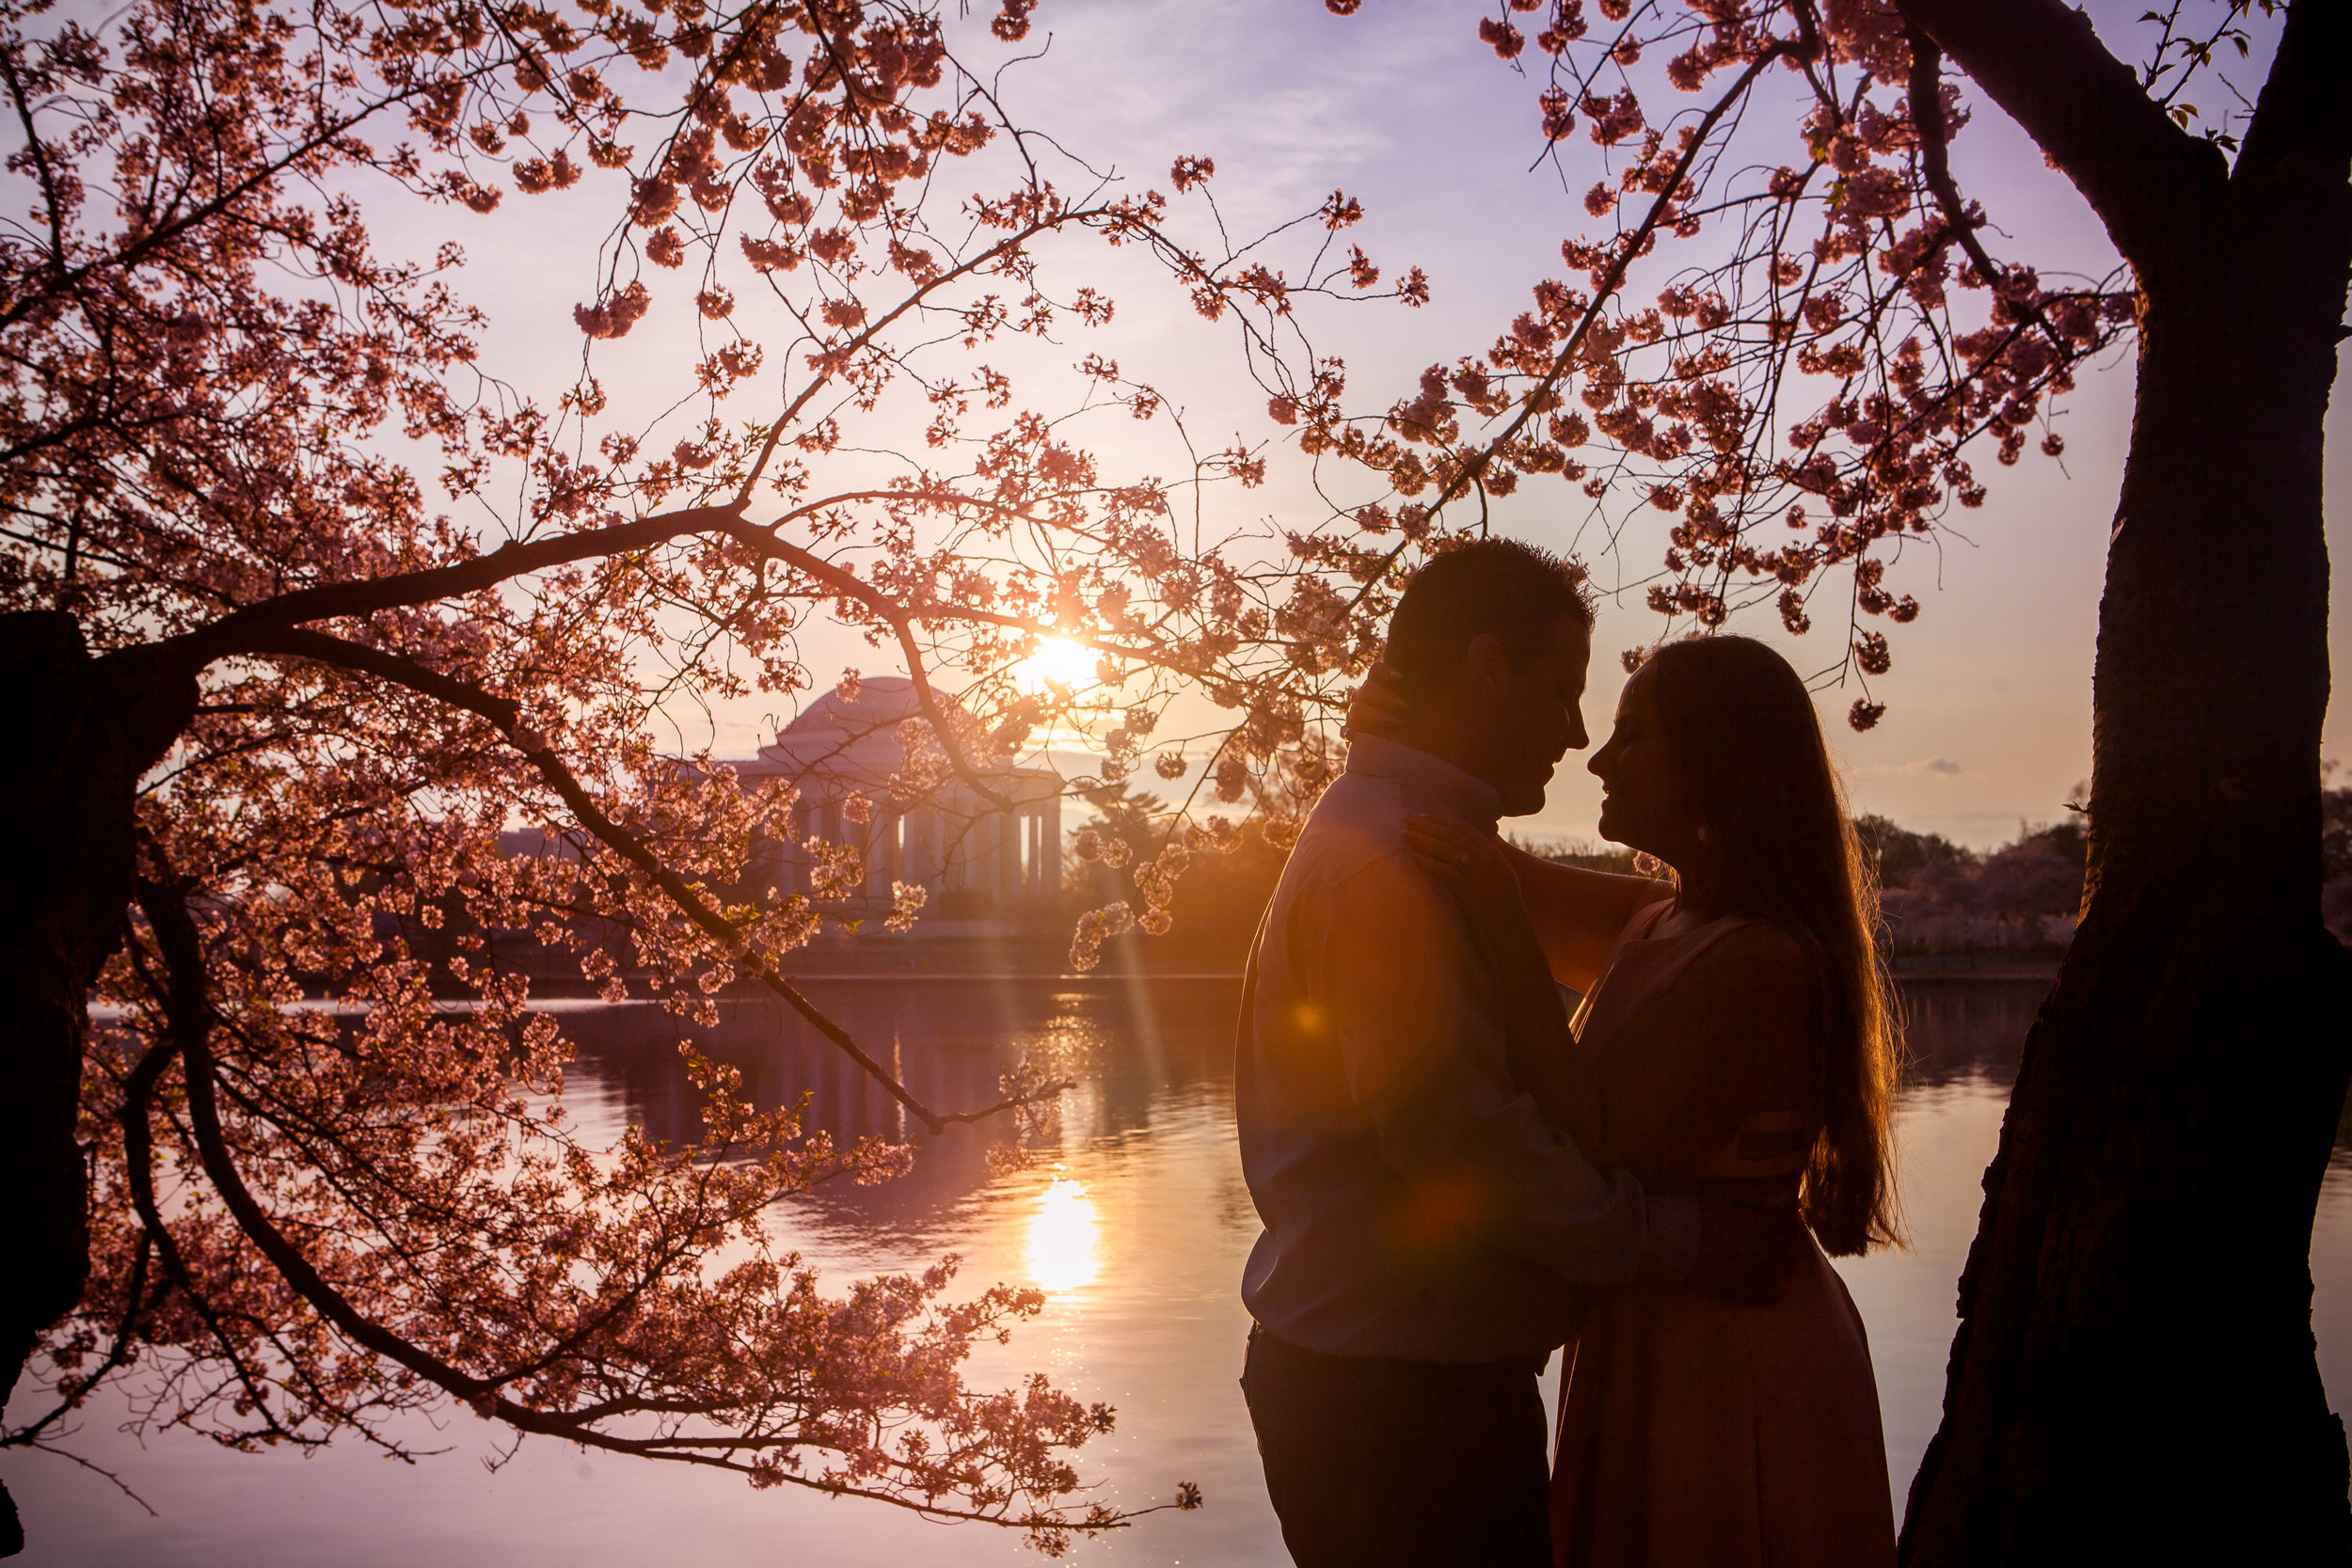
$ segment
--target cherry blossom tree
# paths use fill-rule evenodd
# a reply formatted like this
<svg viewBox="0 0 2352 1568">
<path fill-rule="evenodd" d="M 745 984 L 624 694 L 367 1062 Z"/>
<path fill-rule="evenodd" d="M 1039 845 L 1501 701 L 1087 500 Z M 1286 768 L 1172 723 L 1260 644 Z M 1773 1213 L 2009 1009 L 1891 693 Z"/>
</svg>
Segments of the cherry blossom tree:
<svg viewBox="0 0 2352 1568">
<path fill-rule="evenodd" d="M 964 23 L 920 0 L 586 0 L 550 6 L 456 0 L 140 0 L 100 18 L 13 0 L 0 7 L 0 72 L 13 126 L 0 238 L 0 709 L 12 741 L 0 767 L 0 1327 L 24 1418 L 6 1446 L 54 1444 L 103 1382 L 123 1383 L 143 1423 L 191 1427 L 234 1448 L 358 1440 L 402 1451 L 402 1413 L 457 1402 L 516 1432 L 1025 1529 L 1048 1551 L 1135 1515 L 1089 1499 L 1072 1453 L 1112 1419 L 1036 1379 L 999 1393 L 964 1386 L 963 1359 L 1041 1306 L 1033 1291 L 950 1291 L 953 1260 L 829 1292 L 763 1219 L 778 1198 L 826 1181 L 886 1180 L 910 1150 L 873 1140 L 848 1147 L 747 1101 L 731 1071 L 689 1062 L 709 1102 L 697 1146 L 586 1145 L 562 1115 L 564 1032 L 498 950 L 499 932 L 573 951 L 587 982 L 705 1020 L 729 985 L 780 997 L 874 1076 L 923 1129 L 1030 1114 L 1063 1086 L 1016 1072 L 993 1105 L 926 1105 L 793 986 L 783 966 L 820 926 L 820 904 L 759 887 L 760 847 L 790 836 L 791 793 L 662 743 L 680 708 L 819 687 L 797 638 L 827 623 L 861 631 L 914 677 L 904 800 L 955 782 L 992 800 L 991 771 L 1057 724 L 1099 736 L 1106 778 L 1133 766 L 1172 690 L 1200 686 L 1239 713 L 1232 754 L 1261 768 L 1300 733 L 1297 649 L 1274 597 L 1298 572 L 1222 521 L 1216 493 L 1262 482 L 1262 455 L 1199 448 L 1159 393 L 1100 354 L 1016 388 L 1115 309 L 1071 270 L 1136 261 L 1263 355 L 1308 295 L 1426 297 L 1339 239 L 1361 210 L 1342 195 L 1265 236 L 1227 239 L 1202 189 L 1210 160 L 1177 157 L 1163 193 L 1104 175 L 1008 116 L 1005 70 L 1026 45 L 1032 0 Z M 385 235 L 529 230 L 533 205 L 596 202 L 608 227 L 579 266 L 578 363 L 552 388 L 501 376 L 483 316 L 459 296 L 460 243 L 409 255 Z M 1047 632 L 1093 649 L 1120 703 L 1015 675 Z M 1084 442 L 1098 428 L 1156 431 L 1168 467 L 1113 478 Z M 1232 831 L 1200 824 L 1149 861 L 1153 888 Z M 810 843 L 823 894 L 863 881 L 853 845 Z M 499 833 L 536 827 L 565 852 L 503 858 Z M 598 368 L 635 350 L 615 396 Z M 437 965 L 408 938 L 440 927 Z"/>
<path fill-rule="evenodd" d="M 2342 1539 L 2345 1450 L 2311 1358 L 2307 1227 L 2351 1057 L 2304 1021 L 2342 1016 L 2344 958 L 2317 921 L 2318 736 L 2327 686 L 2318 439 L 2344 295 L 2352 107 L 2341 7 L 2191 4 L 2151 14 L 2137 68 L 2055 0 L 1507 1 L 1476 25 L 1531 88 L 1531 132 L 1582 204 L 1562 262 L 1478 349 L 1359 404 L 1313 306 L 1323 296 L 1428 297 L 1345 237 L 1363 211 L 1343 192 L 1267 235 L 1226 231 L 1208 127 L 1153 191 L 1099 172 L 1007 111 L 1033 0 L 963 22 L 914 0 L 581 0 L 564 7 L 148 0 L 91 24 L 23 1 L 0 8 L 0 71 L 16 122 L 0 301 L 6 794 L 0 882 L 6 1335 L 51 1400 L 8 1443 L 47 1443 L 102 1380 L 133 1379 L 151 1414 L 242 1444 L 396 1439 L 398 1411 L 454 1399 L 518 1431 L 1031 1528 L 1049 1547 L 1121 1517 L 1086 1505 L 1069 1452 L 1107 1418 L 1040 1385 L 981 1395 L 956 1368 L 1035 1304 L 1017 1291 L 954 1298 L 943 1268 L 828 1295 L 758 1220 L 777 1195 L 897 1169 L 898 1148 L 834 1148 L 697 1064 L 711 1103 L 700 1148 L 583 1148 L 556 1113 L 564 1041 L 485 932 L 575 944 L 585 979 L 697 1014 L 726 986 L 763 988 L 804 1014 L 929 1126 L 1033 1110 L 1055 1085 L 1016 1077 L 994 1106 L 921 1104 L 787 979 L 822 910 L 757 888 L 757 846 L 787 833 L 790 799 L 664 740 L 679 709 L 829 684 L 801 654 L 803 630 L 846 626 L 914 677 L 904 801 L 1079 731 L 1102 756 L 1085 794 L 1139 770 L 1200 781 L 1146 842 L 1098 845 L 1138 895 L 1080 922 L 1076 960 L 1130 926 L 1165 930 L 1178 877 L 1253 812 L 1279 848 L 1338 762 L 1327 722 L 1413 566 L 1539 485 L 1609 531 L 1661 527 L 1662 636 L 1759 612 L 1826 633 L 1867 729 L 1905 621 L 1904 549 L 1991 492 L 1977 465 L 2061 450 L 2050 414 L 2089 358 L 2137 335 L 2141 393 L 2103 618 L 2084 927 L 2029 1048 L 1966 1280 L 1945 1428 L 1920 1474 L 1905 1551 L 1922 1562 L 2148 1545 L 2259 1514 Z M 600 198 L 610 225 L 574 316 L 583 354 L 556 388 L 501 377 L 457 286 L 463 249 L 384 250 L 396 213 L 496 224 Z M 1178 288 L 1259 381 L 1278 443 L 1201 445 L 1149 379 L 1061 341 L 1106 327 L 1114 304 L 1089 266 Z M 2026 127 L 2108 226 L 2122 269 L 2069 280 L 2009 254 L 1950 169 L 1977 90 Z M 1230 499 L 1295 460 L 1320 499 L 1265 537 Z M 1101 661 L 1091 691 L 1019 677 L 1046 635 Z M 458 1011 L 401 932 L 445 923 Z M 515 823 L 560 836 L 567 855 L 502 860 L 494 836 Z M 2267 65 L 2249 110 L 2199 118 L 2201 99 Z M 1220 711 L 1207 733 L 1173 734 L 1185 690 Z M 815 845 L 834 886 L 862 875 L 850 845 Z"/>
<path fill-rule="evenodd" d="M 2346 1441 L 2315 1370 L 2309 1229 L 2352 1062 L 2352 964 L 2320 922 L 2321 728 L 2328 693 L 2321 441 L 2352 263 L 2352 13 L 2320 0 L 2221 0 L 2090 16 L 2050 0 L 1509 0 L 1475 23 L 1480 39 L 1530 83 L 1530 134 L 1581 204 L 1563 261 L 1488 346 L 1427 371 L 1418 394 L 1369 418 L 1303 384 L 1272 409 L 1313 453 L 1372 470 L 1300 553 L 1357 576 L 1356 610 L 1378 608 L 1412 552 L 1486 526 L 1489 499 L 1566 479 L 1590 501 L 1590 528 L 1613 542 L 1655 508 L 1663 569 L 1647 592 L 1667 634 L 1704 633 L 1749 609 L 1832 636 L 1824 680 L 1860 683 L 1850 721 L 1875 724 L 1897 627 L 1920 613 L 1903 562 L 1951 509 L 1989 504 L 1980 463 L 2063 450 L 2052 415 L 2091 356 L 2136 337 L 2138 398 L 2100 615 L 2088 882 L 2079 933 L 2027 1044 L 1964 1277 L 1943 1424 L 1913 1485 L 1902 1555 L 1918 1564 L 2214 1553 L 2269 1532 L 2340 1555 L 2348 1544 Z M 1957 183 L 1948 151 L 1977 99 L 2009 115 L 2091 206 L 2123 263 L 2111 277 L 2066 279 L 2005 248 L 1994 214 Z"/>
</svg>

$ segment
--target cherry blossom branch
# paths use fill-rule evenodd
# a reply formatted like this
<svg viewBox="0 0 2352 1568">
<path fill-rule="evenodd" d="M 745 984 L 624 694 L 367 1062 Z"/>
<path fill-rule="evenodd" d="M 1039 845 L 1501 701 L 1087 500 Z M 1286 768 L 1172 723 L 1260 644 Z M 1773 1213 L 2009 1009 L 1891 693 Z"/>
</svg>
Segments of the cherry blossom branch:
<svg viewBox="0 0 2352 1568">
<path fill-rule="evenodd" d="M 55 1406 L 25 1426 L 0 1433 L 0 1447 L 42 1447 L 40 1433 L 80 1406 L 88 1394 L 112 1372 L 128 1363 L 134 1334 L 142 1316 L 154 1303 L 148 1297 L 148 1276 L 154 1237 L 143 1227 L 125 1291 L 125 1308 L 113 1335 L 109 1350 L 96 1367 L 63 1378 L 59 1386 L 63 1391 Z M 137 1495 L 124 1485 L 122 1489 L 138 1501 Z"/>
<path fill-rule="evenodd" d="M 842 1449 L 840 1435 L 744 1432 L 626 1437 L 601 1429 L 594 1422 L 629 1415 L 704 1416 L 715 1413 L 708 1403 L 656 1397 L 610 1400 L 578 1409 L 544 1410 L 518 1402 L 501 1391 L 502 1379 L 475 1376 L 372 1319 L 320 1273 L 272 1220 L 237 1169 L 215 1099 L 216 1064 L 209 1043 L 215 1017 L 206 991 L 202 943 L 187 904 L 187 888 L 142 873 L 138 896 L 166 967 L 161 996 L 167 1039 L 154 1054 L 182 1064 L 189 1118 L 188 1132 L 206 1178 L 243 1234 L 293 1289 L 335 1329 L 355 1342 L 519 1432 L 546 1435 L 606 1450 L 718 1468 L 835 1495 L 848 1494 L 891 1504 L 927 1517 L 974 1521 L 1034 1530 L 1120 1528 L 1148 1509 L 1123 1514 L 1097 1507 L 1080 1519 L 1036 1512 L 1012 1516 L 990 1509 L 944 1507 L 936 1491 L 924 1490 L 920 1497 L 749 1465 L 737 1456 L 796 1449 Z M 1198 1490 L 1185 1486 L 1169 1508 L 1198 1507 Z M 160 1233 L 160 1215 L 148 1221 Z"/>
<path fill-rule="evenodd" d="M 128 269 L 168 243 L 214 219 L 231 215 L 237 203 L 273 182 L 278 177 L 334 143 L 373 116 L 437 87 L 438 83 L 423 81 L 371 102 L 255 167 L 247 176 L 224 188 L 218 194 L 162 224 L 140 231 L 131 242 L 104 256 L 96 256 L 69 270 L 59 265 L 49 289 L 28 293 L 0 308 L 0 331 L 17 324 L 56 295 L 68 292 L 93 274 L 111 269 Z M 15 75 L 12 42 L 0 44 L 0 56 L 7 56 L 11 85 Z M 495 62 L 464 74 L 468 78 L 497 70 Z M 43 144 L 32 134 L 28 116 L 27 135 L 39 156 Z"/>
<path fill-rule="evenodd" d="M 211 1053 L 212 1007 L 205 990 L 205 963 L 199 933 L 186 906 L 186 892 L 142 876 L 138 897 L 165 963 L 163 1000 L 168 1040 L 181 1062 L 193 1138 L 205 1174 L 242 1230 L 290 1285 L 339 1329 L 365 1348 L 402 1366 L 462 1399 L 497 1402 L 500 1416 L 531 1430 L 557 1432 L 542 1415 L 498 1396 L 493 1383 L 469 1374 L 363 1316 L 269 1220 L 237 1171 L 224 1139 L 214 1090 L 215 1064 Z"/>
<path fill-rule="evenodd" d="M 975 1123 L 1056 1097 L 1075 1085 L 1067 1080 L 1042 1085 L 977 1110 L 941 1112 L 927 1105 L 764 958 L 745 948 L 740 924 L 727 919 L 633 833 L 605 815 L 551 747 L 524 725 L 520 705 L 396 654 L 297 626 L 271 630 L 248 647 L 249 652 L 287 654 L 377 676 L 491 721 L 537 771 L 592 834 L 644 873 L 691 921 L 761 983 L 820 1032 L 935 1135 L 953 1124 Z"/>
<path fill-rule="evenodd" d="M 920 305 L 936 291 L 1021 249 L 1032 239 L 1073 222 L 1082 224 L 1098 217 L 1121 215 L 1105 207 L 1057 214 L 1054 218 L 1033 222 L 977 255 L 938 274 L 823 358 L 824 368 L 779 416 L 767 434 L 758 453 L 739 488 L 734 504 L 738 509 L 748 506 L 756 485 L 788 427 L 817 393 L 834 380 L 834 368 L 869 345 L 883 329 Z"/>
<path fill-rule="evenodd" d="M 196 670 L 220 657 L 259 651 L 277 631 L 313 621 L 364 616 L 384 610 L 425 604 L 485 590 L 522 574 L 598 557 L 630 552 L 714 529 L 739 515 L 739 502 L 722 507 L 696 507 L 536 541 L 513 541 L 491 552 L 444 566 L 378 578 L 310 586 L 237 609 L 218 620 L 155 644 L 175 661 Z"/>
<path fill-rule="evenodd" d="M 1637 229 L 1629 236 L 1620 236 L 1607 270 L 1596 283 L 1592 299 L 1542 378 L 1519 399 L 1519 411 L 1499 434 L 1485 443 L 1479 452 L 1464 461 L 1428 509 L 1433 515 L 1476 482 L 1486 464 L 1548 405 L 1549 394 L 1582 350 L 1590 331 L 1629 270 L 1674 204 L 1679 187 L 1717 125 L 1772 61 L 1800 49 L 1788 40 L 1774 40 L 1749 63 L 1728 89 L 1708 109 Z M 1413 544 L 1409 536 L 1387 552 L 1348 601 L 1345 611 L 1352 613 Z"/>
<path fill-rule="evenodd" d="M 316 1446 L 315 1441 L 284 1428 L 231 1334 L 202 1291 L 162 1215 L 153 1179 L 154 1152 L 151 1121 L 152 1094 L 164 1071 L 182 1058 L 181 1042 L 167 1030 L 165 1038 L 150 1047 L 127 1081 L 119 1122 L 123 1130 L 127 1185 L 144 1234 L 151 1239 L 168 1277 L 175 1281 L 220 1350 L 252 1408 L 262 1413 L 272 1434 L 303 1447 Z M 163 984 L 151 982 L 151 991 L 162 1005 Z"/>
<path fill-rule="evenodd" d="M 516 576 L 569 562 L 637 550 L 700 532 L 723 532 L 755 551 L 784 562 L 840 594 L 854 599 L 889 625 L 907 662 L 922 710 L 957 777 L 989 803 L 1004 810 L 1014 803 L 988 783 L 970 760 L 929 676 L 928 662 L 912 626 L 916 615 L 850 572 L 777 536 L 784 523 L 846 500 L 934 500 L 898 488 L 843 492 L 802 505 L 766 528 L 741 522 L 742 497 L 724 505 L 692 508 L 538 541 L 518 541 L 453 565 L 353 582 L 316 585 L 238 609 L 213 624 L 165 641 L 167 659 L 194 667 L 240 652 L 267 652 L 278 630 L 314 621 L 353 617 L 477 593 Z M 946 503 L 1004 514 L 1009 509 L 982 498 L 948 495 Z M 1153 656 L 1088 639 L 1095 645 L 1151 663 L 1164 662 Z M 930 617 L 937 619 L 954 607 L 926 607 Z M 977 615 L 969 618 L 1012 625 L 1009 619 Z"/>
<path fill-rule="evenodd" d="M 0 77 L 4 77 L 20 122 L 27 139 L 27 148 L 37 171 L 49 229 L 52 267 L 61 277 L 66 269 L 66 246 L 63 206 L 48 149 L 40 136 L 19 68 L 16 44 L 19 40 L 12 39 L 0 42 Z"/>
<path fill-rule="evenodd" d="M 987 784 L 969 761 L 929 679 L 927 662 L 907 613 L 892 599 L 847 570 L 803 548 L 784 542 L 778 534 L 781 523 L 765 530 L 739 527 L 726 531 L 741 544 L 783 561 L 843 596 L 856 600 L 891 626 L 908 668 L 919 705 L 959 780 L 998 809 L 1010 809 L 1015 803 Z"/>
</svg>

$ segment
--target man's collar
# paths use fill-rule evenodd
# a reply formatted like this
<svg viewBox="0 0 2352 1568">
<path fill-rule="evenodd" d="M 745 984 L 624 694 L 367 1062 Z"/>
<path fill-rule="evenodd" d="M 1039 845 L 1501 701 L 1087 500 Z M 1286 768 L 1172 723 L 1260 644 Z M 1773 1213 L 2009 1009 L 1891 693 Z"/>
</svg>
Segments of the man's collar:
<svg viewBox="0 0 2352 1568">
<path fill-rule="evenodd" d="M 1490 832 L 1495 831 L 1500 817 L 1501 797 L 1490 785 L 1435 754 L 1398 742 L 1370 736 L 1359 736 L 1350 740 L 1346 772 L 1389 781 L 1427 797 L 1454 816 Z"/>
</svg>

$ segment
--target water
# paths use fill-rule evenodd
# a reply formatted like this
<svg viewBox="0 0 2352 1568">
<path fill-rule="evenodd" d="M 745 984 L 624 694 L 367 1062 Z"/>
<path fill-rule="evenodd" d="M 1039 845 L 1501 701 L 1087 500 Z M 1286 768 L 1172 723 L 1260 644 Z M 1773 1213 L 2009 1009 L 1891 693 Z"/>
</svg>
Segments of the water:
<svg viewBox="0 0 2352 1568">
<path fill-rule="evenodd" d="M 1047 1312 L 974 1365 L 971 1382 L 990 1387 L 1041 1367 L 1074 1394 L 1118 1406 L 1119 1429 L 1080 1451 L 1080 1467 L 1116 1505 L 1143 1507 L 1194 1480 L 1209 1498 L 1200 1513 L 1158 1514 L 1077 1548 L 1082 1562 L 1283 1564 L 1235 1380 L 1246 1323 L 1234 1287 L 1257 1227 L 1232 1148 L 1229 1027 L 1238 986 L 1230 980 L 1088 983 L 896 980 L 813 985 L 825 1005 L 935 1106 L 972 1105 L 993 1097 L 996 1075 L 1022 1055 L 1081 1082 L 1063 1108 L 1057 1163 L 992 1179 L 982 1132 L 960 1130 L 930 1145 L 905 1180 L 799 1199 L 778 1222 L 835 1279 L 962 1255 L 962 1283 L 1034 1282 L 1050 1291 Z M 738 1480 L 531 1441 L 494 1473 L 504 1433 L 458 1411 L 420 1445 L 443 1451 L 410 1467 L 351 1447 L 316 1456 L 233 1454 L 181 1433 L 151 1436 L 143 1449 L 113 1428 L 121 1411 L 100 1401 L 85 1420 L 79 1449 L 137 1487 L 155 1518 L 97 1477 L 52 1455 L 13 1453 L 0 1459 L 26 1516 L 29 1564 L 346 1565 L 498 1562 L 504 1568 L 657 1563 L 861 1565 L 1035 1562 L 1011 1531 L 929 1523 L 881 1505 L 793 1491 L 755 1493 Z M 1936 1424 L 1957 1280 L 2021 1040 L 2043 985 L 1963 979 L 1910 983 L 1915 1073 L 1898 1111 L 1911 1250 L 1838 1263 L 1869 1328 L 1899 1497 Z M 698 1104 L 678 1066 L 675 1022 L 645 1009 L 588 1009 L 565 1019 L 582 1048 L 566 1097 L 591 1129 L 635 1119 L 674 1139 L 695 1131 Z M 738 1003 L 703 1049 L 739 1066 L 763 1104 L 815 1091 L 818 1119 L 838 1134 L 902 1132 L 896 1107 L 788 1014 Z M 2322 1196 L 2312 1252 L 2320 1362 L 2334 1403 L 2352 1398 L 2352 1166 L 2341 1155 Z"/>
</svg>

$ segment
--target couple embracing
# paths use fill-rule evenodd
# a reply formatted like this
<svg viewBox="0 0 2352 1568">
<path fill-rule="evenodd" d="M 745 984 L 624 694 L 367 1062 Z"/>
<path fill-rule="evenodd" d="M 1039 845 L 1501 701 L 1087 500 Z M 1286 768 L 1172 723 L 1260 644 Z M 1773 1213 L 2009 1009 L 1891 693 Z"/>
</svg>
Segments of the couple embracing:
<svg viewBox="0 0 2352 1568">
<path fill-rule="evenodd" d="M 1817 717 L 1800 677 L 1762 643 L 1723 637 L 1663 646 L 1627 684 L 1613 736 L 1589 765 L 1606 786 L 1600 831 L 1675 867 L 1675 884 L 1547 863 L 1502 842 L 1497 819 L 1538 811 L 1556 763 L 1589 743 L 1581 715 L 1594 612 L 1572 573 L 1541 550 L 1489 539 L 1440 555 L 1419 570 L 1392 615 L 1385 669 L 1352 710 L 1349 760 L 1298 838 L 1254 946 L 1238 1034 L 1237 1109 L 1244 1170 L 1264 1229 L 1248 1262 L 1243 1293 L 1253 1317 L 1243 1384 L 1285 1544 L 1301 1566 L 1880 1568 L 1894 1561 L 1894 1528 L 1875 1386 L 1862 1323 L 1824 1253 L 1852 1255 L 1893 1239 L 1887 1119 L 1895 1017 L 1867 925 L 1864 880 Z M 1555 1460 L 1548 1476 L 1539 1373 L 1565 1347 Z M 1557 986 L 1584 993 L 1571 1020 Z"/>
</svg>

